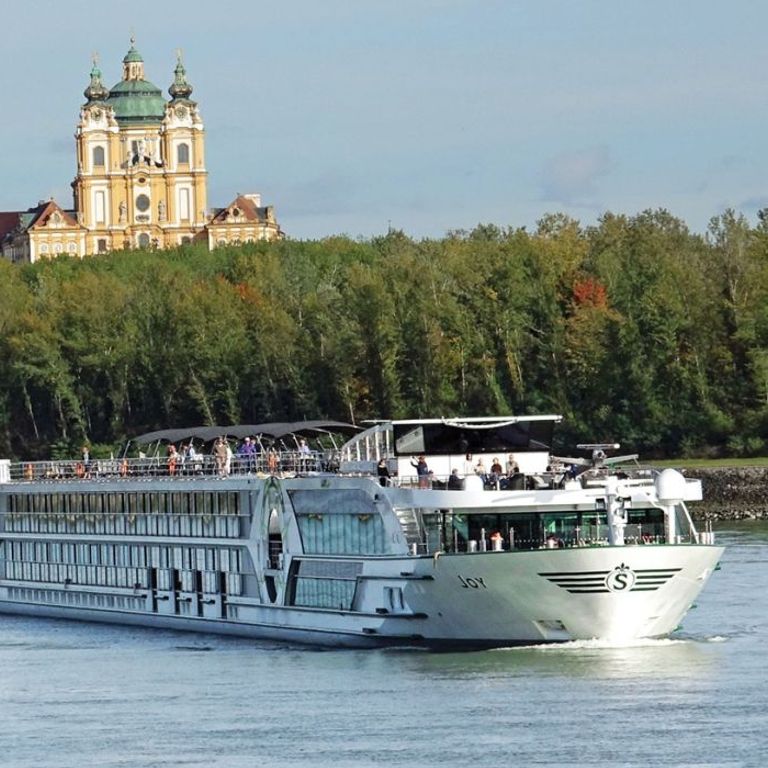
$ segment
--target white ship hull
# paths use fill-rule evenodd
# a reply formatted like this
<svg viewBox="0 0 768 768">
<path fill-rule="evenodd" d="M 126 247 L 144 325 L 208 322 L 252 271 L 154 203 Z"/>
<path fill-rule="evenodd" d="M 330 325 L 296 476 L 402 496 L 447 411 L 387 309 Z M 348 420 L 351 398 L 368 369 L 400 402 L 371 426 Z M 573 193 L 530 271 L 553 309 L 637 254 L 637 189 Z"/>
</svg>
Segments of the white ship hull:
<svg viewBox="0 0 768 768">
<path fill-rule="evenodd" d="M 0 612 L 134 625 L 333 646 L 366 647 L 397 645 L 440 647 L 489 647 L 598 638 L 615 642 L 666 636 L 675 630 L 714 571 L 723 549 L 710 546 L 634 547 L 518 552 L 491 552 L 468 555 L 448 555 L 367 562 L 354 611 L 341 611 L 240 603 L 240 620 L 230 621 L 40 604 L 7 600 L 8 587 L 0 587 Z M 383 613 L 382 585 L 402 587 L 405 604 L 399 613 Z M 605 586 L 606 578 L 624 564 L 630 577 L 614 591 Z"/>
</svg>

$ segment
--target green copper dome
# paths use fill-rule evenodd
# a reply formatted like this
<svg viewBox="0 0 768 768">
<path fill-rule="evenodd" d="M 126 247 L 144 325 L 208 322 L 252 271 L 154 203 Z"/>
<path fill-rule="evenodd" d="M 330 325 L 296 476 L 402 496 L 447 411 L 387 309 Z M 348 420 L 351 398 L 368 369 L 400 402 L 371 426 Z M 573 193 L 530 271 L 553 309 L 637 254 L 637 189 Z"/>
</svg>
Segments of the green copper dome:
<svg viewBox="0 0 768 768">
<path fill-rule="evenodd" d="M 164 118 L 166 102 L 161 93 L 160 89 L 150 82 L 145 80 L 123 80 L 118 83 L 110 90 L 107 104 L 113 108 L 115 116 L 118 122 L 157 122 Z"/>
<path fill-rule="evenodd" d="M 123 60 L 123 63 L 138 62 L 143 62 L 143 59 L 140 53 L 138 52 L 133 44 L 133 39 L 132 42 L 131 47 L 126 55 Z"/>
<path fill-rule="evenodd" d="M 144 69 L 143 58 L 136 49 L 132 37 L 130 49 L 123 60 L 123 79 L 110 90 L 107 104 L 113 108 L 116 120 L 120 123 L 133 123 L 158 122 L 164 118 L 166 103 L 159 88 L 144 78 Z"/>
</svg>

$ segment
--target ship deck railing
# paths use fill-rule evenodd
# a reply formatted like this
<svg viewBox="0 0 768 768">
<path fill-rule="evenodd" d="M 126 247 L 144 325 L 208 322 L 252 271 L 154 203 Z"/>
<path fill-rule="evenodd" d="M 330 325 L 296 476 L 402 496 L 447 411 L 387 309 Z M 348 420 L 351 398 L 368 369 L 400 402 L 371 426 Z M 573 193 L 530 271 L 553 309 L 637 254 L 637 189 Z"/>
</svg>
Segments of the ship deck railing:
<svg viewBox="0 0 768 768">
<path fill-rule="evenodd" d="M 283 451 L 275 454 L 260 453 L 250 456 L 235 455 L 228 461 L 221 461 L 211 454 L 200 455 L 190 458 L 158 456 L 154 457 L 95 459 L 86 462 L 74 459 L 14 462 L 9 465 L 9 478 L 11 482 L 27 482 L 167 478 L 187 479 L 252 475 L 264 476 L 275 475 L 286 477 L 321 474 L 333 474 L 343 476 L 369 476 L 388 487 L 436 490 L 463 490 L 465 486 L 463 478 L 431 474 L 427 476 L 406 475 L 380 478 L 370 473 L 340 473 L 337 453 Z M 564 471 L 548 471 L 535 473 L 504 475 L 488 474 L 482 478 L 484 491 L 526 491 L 563 489 L 575 480 L 583 487 L 598 486 L 603 484 L 606 473 L 585 472 L 574 479 Z M 626 475 L 625 484 L 642 486 L 652 482 L 655 471 L 649 468 L 641 468 L 632 470 L 632 476 Z"/>
<path fill-rule="evenodd" d="M 159 456 L 155 457 L 95 459 L 88 461 L 65 459 L 40 461 L 14 462 L 10 464 L 10 481 L 17 482 L 65 481 L 149 478 L 193 478 L 275 474 L 284 475 L 311 474 L 337 472 L 338 462 L 334 453 L 283 451 L 272 455 L 260 453 L 250 456 L 234 456 L 229 460 L 219 460 L 211 454 L 200 455 L 190 458 Z"/>
</svg>

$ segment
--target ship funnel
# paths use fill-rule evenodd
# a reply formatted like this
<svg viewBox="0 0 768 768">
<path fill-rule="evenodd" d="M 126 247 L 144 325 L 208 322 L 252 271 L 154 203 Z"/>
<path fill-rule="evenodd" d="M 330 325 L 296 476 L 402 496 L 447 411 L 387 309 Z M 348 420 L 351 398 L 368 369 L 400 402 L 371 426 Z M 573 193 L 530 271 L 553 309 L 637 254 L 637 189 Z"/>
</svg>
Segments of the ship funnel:
<svg viewBox="0 0 768 768">
<path fill-rule="evenodd" d="M 656 493 L 660 503 L 666 506 L 675 504 L 684 500 L 686 496 L 686 480 L 680 472 L 674 469 L 666 468 L 656 477 L 655 484 Z"/>
</svg>

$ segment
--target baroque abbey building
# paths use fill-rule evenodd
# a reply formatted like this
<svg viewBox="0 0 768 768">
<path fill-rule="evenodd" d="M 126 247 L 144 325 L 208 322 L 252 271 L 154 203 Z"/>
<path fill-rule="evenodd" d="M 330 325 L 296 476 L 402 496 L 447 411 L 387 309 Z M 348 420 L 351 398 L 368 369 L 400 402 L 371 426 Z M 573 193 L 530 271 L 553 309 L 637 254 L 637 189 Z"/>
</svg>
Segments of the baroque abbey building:
<svg viewBox="0 0 768 768">
<path fill-rule="evenodd" d="M 64 253 L 81 256 L 131 248 L 169 248 L 204 240 L 211 249 L 224 244 L 277 239 L 283 236 L 271 206 L 262 206 L 258 194 L 238 194 L 226 208 L 209 211 L 207 197 L 207 171 L 205 163 L 205 132 L 197 103 L 191 99 L 192 89 L 179 55 L 167 101 L 159 88 L 145 79 L 144 62 L 133 42 L 123 61 L 122 80 L 109 90 L 102 84 L 102 73 L 94 62 L 75 134 L 77 170 L 73 184 L 74 210 L 63 209 L 52 199 L 24 211 L 0 212 L 0 240 L 3 256 L 15 262 L 30 262 Z"/>
</svg>

